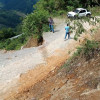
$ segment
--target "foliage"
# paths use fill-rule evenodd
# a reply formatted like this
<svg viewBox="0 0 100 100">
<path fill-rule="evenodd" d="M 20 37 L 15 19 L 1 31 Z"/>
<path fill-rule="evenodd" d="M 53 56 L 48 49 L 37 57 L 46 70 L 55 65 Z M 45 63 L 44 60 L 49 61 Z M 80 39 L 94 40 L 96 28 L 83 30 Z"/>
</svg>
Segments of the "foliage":
<svg viewBox="0 0 100 100">
<path fill-rule="evenodd" d="M 68 59 L 62 67 L 63 69 L 63 67 L 67 67 L 67 70 L 70 70 L 70 67 L 69 66 L 74 63 L 75 63 L 75 59 L 76 61 L 78 57 L 82 58 L 82 57 L 86 59 L 87 60 L 89 60 L 97 55 L 94 55 L 98 53 L 99 50 L 100 53 L 100 48 L 98 47 L 100 47 L 100 43 L 96 41 L 92 40 L 92 41 L 90 40 L 86 40 L 86 43 L 85 44 L 80 46 L 80 47 L 77 48 L 77 51 L 73 54 L 74 55 L 69 58 L 71 59 Z M 99 48 L 99 49 L 98 49 L 98 48 Z"/>
<path fill-rule="evenodd" d="M 94 1 L 96 0 L 89 0 L 91 1 L 83 0 L 85 1 L 81 0 L 39 0 L 39 1 L 34 7 L 37 9 L 45 9 L 51 14 L 55 13 L 59 13 L 59 11 L 70 11 L 74 9 L 75 8 L 83 7 L 86 8 L 89 6 L 93 6 L 98 5 L 96 1 L 98 1 L 98 3 L 100 3 L 99 0 Z"/>
<path fill-rule="evenodd" d="M 43 26 L 46 24 L 48 24 L 48 19 L 49 15 L 47 11 L 45 10 L 36 10 L 35 12 L 30 14 L 24 19 L 23 24 L 23 32 L 28 35 L 30 36 L 31 35 L 35 34 L 42 35 L 43 30 Z"/>
<path fill-rule="evenodd" d="M 7 28 L 9 29 L 6 28 L 2 28 L 4 29 L 0 30 L 0 40 L 4 40 L 12 37 L 16 35 L 16 33 L 14 32 L 12 28 Z"/>
<path fill-rule="evenodd" d="M 80 34 L 83 34 L 81 33 L 85 32 L 85 30 L 82 24 L 83 23 L 81 23 L 79 22 L 75 24 L 79 27 L 76 29 L 76 35 L 75 33 L 74 39 L 78 40 L 77 39 L 78 36 L 79 38 Z"/>
<path fill-rule="evenodd" d="M 20 49 L 22 45 L 26 43 L 27 39 L 28 39 L 27 36 L 23 35 L 17 38 L 12 40 L 8 39 L 0 41 L 0 49 L 12 50 L 16 50 Z"/>
<path fill-rule="evenodd" d="M 49 28 L 48 23 L 48 17 L 54 15 L 58 16 L 61 15 L 65 14 L 66 12 L 75 9 L 73 8 L 82 7 L 88 7 L 88 5 L 92 6 L 93 0 L 88 1 L 86 0 L 82 1 L 84 0 L 21 0 L 23 1 L 15 0 L 16 1 L 11 0 L 7 1 L 8 0 L 0 0 L 1 8 L 5 9 L 10 10 L 10 11 L 6 11 L 6 10 L 2 12 L 1 10 L 0 15 L 0 20 L 2 25 L 0 26 L 5 27 L 3 26 L 16 28 L 12 30 L 8 29 L 2 29 L 0 32 L 1 36 L 0 37 L 0 48 L 6 48 L 8 50 L 13 49 L 17 49 L 26 42 L 28 37 L 32 35 L 33 37 L 38 38 L 42 36 L 43 31 L 48 31 Z M 77 21 L 77 18 L 74 22 L 74 26 L 72 26 L 71 31 L 76 30 L 76 34 L 74 38 L 77 40 L 81 33 L 82 34 L 85 30 L 83 26 L 82 27 L 82 22 L 81 20 Z M 23 16 L 20 16 L 20 14 L 12 11 L 13 12 L 10 12 L 12 9 L 14 10 L 21 11 L 25 13 L 29 13 L 34 9 L 35 9 L 33 13 L 27 15 L 24 20 L 23 19 Z M 24 36 L 22 38 L 22 36 L 18 38 L 13 40 L 9 40 L 9 38 L 16 35 L 17 34 L 21 34 L 22 32 L 23 29 Z M 38 3 L 32 9 L 33 4 L 37 3 L 36 2 Z M 22 29 L 21 26 L 21 21 L 23 20 L 23 22 Z M 95 25 L 97 23 L 96 21 L 92 23 L 91 21 L 90 25 L 91 23 L 94 24 Z M 90 21 L 88 20 L 83 20 L 86 21 Z M 73 21 L 73 20 L 69 20 L 72 21 Z M 20 26 L 19 24 L 20 22 Z M 8 34 L 9 32 L 9 36 Z"/>
<path fill-rule="evenodd" d="M 86 43 L 82 46 L 78 48 L 77 47 L 77 52 L 74 53 L 73 57 L 80 56 L 80 54 L 84 56 L 85 57 L 87 58 L 85 59 L 90 59 L 93 55 L 94 57 L 94 54 L 96 50 L 99 46 L 99 43 L 97 41 L 91 40 L 86 40 Z"/>
<path fill-rule="evenodd" d="M 15 28 L 20 22 L 21 24 L 21 20 L 23 17 L 16 14 L 16 12 L 12 11 L 0 10 L 0 25 L 1 23 L 0 28 L 1 28 L 5 26 L 6 27 L 10 27 Z"/>
<path fill-rule="evenodd" d="M 100 16 L 100 7 L 98 6 L 96 7 L 91 7 L 93 8 L 89 7 L 88 9 L 91 11 L 93 16 Z"/>
<path fill-rule="evenodd" d="M 2 48 L 11 49 L 9 48 L 14 49 L 20 48 L 17 46 L 19 45 L 21 46 L 24 40 L 25 40 L 23 36 L 22 38 L 22 36 L 18 38 L 11 41 L 8 39 L 19 34 L 22 34 L 22 30 L 21 23 L 23 19 L 25 16 L 24 12 L 25 13 L 29 13 L 33 11 L 33 4 L 34 4 L 39 0 L 21 0 L 23 1 L 17 0 L 0 0 L 0 50 L 1 48 L 4 49 Z"/>
<path fill-rule="evenodd" d="M 84 54 L 88 56 L 89 56 L 89 54 L 95 50 L 97 47 L 98 49 L 98 42 L 94 41 L 87 40 L 85 45 L 84 48 Z"/>
<path fill-rule="evenodd" d="M 75 40 L 78 40 L 78 38 L 80 35 L 81 34 L 85 32 L 86 31 L 83 23 L 87 23 L 85 22 L 90 23 L 88 24 L 94 26 L 99 23 L 100 23 L 100 18 L 94 17 L 91 18 L 87 17 L 81 17 L 83 18 L 72 19 L 74 18 L 68 19 L 65 21 L 68 23 L 74 23 L 69 27 L 71 27 L 71 31 L 74 31 L 75 34 L 74 37 Z M 91 33 L 96 32 L 96 29 L 92 29 L 91 32 Z"/>
<path fill-rule="evenodd" d="M 44 32 L 48 32 L 50 29 L 48 24 L 43 24 L 43 30 Z"/>
</svg>

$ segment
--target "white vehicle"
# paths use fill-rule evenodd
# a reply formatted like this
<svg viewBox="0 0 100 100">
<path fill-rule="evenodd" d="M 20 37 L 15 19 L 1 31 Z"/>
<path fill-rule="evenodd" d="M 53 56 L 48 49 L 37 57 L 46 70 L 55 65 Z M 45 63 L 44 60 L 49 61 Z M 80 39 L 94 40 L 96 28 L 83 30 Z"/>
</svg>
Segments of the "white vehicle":
<svg viewBox="0 0 100 100">
<path fill-rule="evenodd" d="M 67 16 L 70 17 L 75 17 L 73 18 L 86 16 L 91 16 L 91 12 L 90 12 L 86 9 L 82 8 L 78 8 L 74 10 L 75 11 L 68 12 Z"/>
</svg>

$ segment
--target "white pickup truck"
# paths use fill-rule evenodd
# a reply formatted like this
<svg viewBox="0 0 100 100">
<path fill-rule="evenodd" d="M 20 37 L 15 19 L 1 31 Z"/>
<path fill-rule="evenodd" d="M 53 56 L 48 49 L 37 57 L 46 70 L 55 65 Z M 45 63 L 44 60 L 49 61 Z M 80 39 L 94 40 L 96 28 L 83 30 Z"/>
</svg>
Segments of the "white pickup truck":
<svg viewBox="0 0 100 100">
<path fill-rule="evenodd" d="M 91 12 L 90 12 L 86 9 L 82 8 L 78 8 L 73 11 L 69 12 L 68 12 L 67 16 L 69 17 L 73 17 L 73 18 L 86 16 L 91 16 Z"/>
</svg>

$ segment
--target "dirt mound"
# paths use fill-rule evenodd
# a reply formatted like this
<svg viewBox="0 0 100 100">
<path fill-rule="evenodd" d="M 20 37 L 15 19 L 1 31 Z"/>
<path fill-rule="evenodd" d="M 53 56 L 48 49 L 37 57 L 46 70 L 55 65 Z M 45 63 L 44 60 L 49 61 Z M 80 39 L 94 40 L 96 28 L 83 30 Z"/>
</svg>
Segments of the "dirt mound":
<svg viewBox="0 0 100 100">
<path fill-rule="evenodd" d="M 37 38 L 33 38 L 33 36 L 31 36 L 29 40 L 27 42 L 23 47 L 24 48 L 36 47 L 40 45 L 42 45 L 43 41 L 43 37 L 41 36 L 38 40 Z"/>
</svg>

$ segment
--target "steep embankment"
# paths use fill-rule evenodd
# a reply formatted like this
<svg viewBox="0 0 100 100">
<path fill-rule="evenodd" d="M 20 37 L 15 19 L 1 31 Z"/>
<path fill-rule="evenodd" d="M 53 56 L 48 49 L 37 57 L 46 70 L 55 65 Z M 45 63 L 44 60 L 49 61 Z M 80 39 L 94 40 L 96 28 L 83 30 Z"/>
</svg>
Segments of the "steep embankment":
<svg viewBox="0 0 100 100">
<path fill-rule="evenodd" d="M 8 100 L 17 100 L 30 99 L 34 97 L 38 99 L 43 98 L 43 97 L 46 98 L 46 97 L 50 99 L 52 94 L 50 94 L 48 89 L 52 89 L 52 86 L 58 85 L 56 84 L 54 84 L 54 80 L 59 86 L 59 82 L 55 81 L 56 79 L 52 80 L 52 76 L 50 81 L 48 84 L 47 83 L 43 80 L 43 84 L 47 84 L 48 87 L 50 87 L 46 89 L 40 88 L 41 86 L 42 79 L 44 79 L 55 74 L 55 70 L 59 68 L 62 64 L 63 65 L 67 58 L 68 59 L 76 49 L 76 47 L 80 45 L 84 40 L 86 37 L 89 37 L 89 34 L 82 34 L 77 42 L 73 38 L 75 33 L 71 34 L 71 39 L 64 41 L 64 37 L 65 33 L 64 27 L 66 26 L 65 20 L 59 19 L 55 19 L 55 24 L 57 25 L 55 29 L 55 33 L 48 32 L 48 34 L 44 33 L 44 39 L 45 41 L 43 45 L 39 47 L 33 48 L 25 49 L 18 51 L 13 51 L 5 53 L 2 52 L 4 51 L 1 51 L 0 56 L 1 63 L 0 64 L 1 68 L 0 66 L 0 99 L 5 98 Z M 88 30 L 92 27 L 88 25 L 90 24 L 85 23 L 85 26 Z M 43 90 L 47 91 L 43 95 L 42 97 L 41 93 L 44 91 Z M 67 77 L 64 82 L 60 83 L 63 85 L 60 86 L 63 86 L 64 85 L 62 83 L 66 82 Z M 59 74 L 59 77 L 63 76 Z M 33 87 L 35 86 L 39 87 L 39 88 Z M 73 76 L 74 78 L 74 73 L 71 77 Z M 32 92 L 31 93 L 31 89 L 33 89 Z M 35 94 L 33 91 L 33 90 L 35 90 Z M 52 84 L 49 85 L 49 83 L 50 83 Z M 54 90 L 56 90 L 56 89 L 55 87 Z M 58 90 L 59 90 L 59 88 L 57 89 Z M 41 91 L 39 90 L 42 89 Z M 58 79 L 60 78 L 56 78 Z M 48 79 L 49 81 L 49 78 Z M 39 86 L 40 84 L 40 87 Z M 49 93 L 46 93 L 47 92 Z"/>
<path fill-rule="evenodd" d="M 20 94 L 15 95 L 11 95 L 13 96 L 8 99 L 11 100 L 99 100 L 100 98 L 100 62 L 100 46 L 99 44 L 99 48 L 92 52 L 94 55 L 94 56 L 90 54 L 90 58 L 88 60 L 86 56 L 81 55 L 77 57 L 76 57 L 70 62 L 69 66 L 66 65 L 66 61 L 65 64 L 66 67 L 64 67 L 61 69 L 57 70 L 53 70 L 42 80 L 41 80 L 34 85 L 30 85 L 32 86 L 26 88 L 26 86 L 28 86 L 31 84 L 27 84 L 24 88 L 24 90 L 22 87 L 19 89 L 23 89 L 23 90 L 19 92 Z M 32 77 L 34 71 L 30 71 L 27 75 L 23 76 L 25 75 L 22 76 L 20 82 L 25 82 L 25 78 L 25 76 L 29 78 L 30 75 Z M 94 39 L 100 41 L 100 29 L 96 35 L 95 35 Z M 62 64 L 57 64 L 57 62 L 55 66 L 59 66 Z M 26 81 L 30 81 L 29 80 L 28 78 Z M 31 79 L 31 83 L 32 81 L 33 82 L 32 78 Z M 63 53 L 66 54 L 63 52 L 62 54 L 64 57 Z M 53 60 L 55 59 L 53 58 L 52 58 Z M 56 60 L 58 60 L 57 57 Z M 47 65 L 46 67 L 48 67 Z M 50 65 L 49 67 L 51 67 Z M 33 73 L 30 73 L 31 72 Z M 33 77 L 34 79 L 34 76 Z"/>
<path fill-rule="evenodd" d="M 100 98 L 100 64 L 100 46 L 99 44 L 99 48 L 92 52 L 94 55 L 95 56 L 91 55 L 91 56 L 88 60 L 86 56 L 79 55 L 81 56 L 76 57 L 70 62 L 70 66 L 66 66 L 66 68 L 63 67 L 62 69 L 56 70 L 56 73 L 52 72 L 43 80 L 39 82 L 30 88 L 26 93 L 24 91 L 24 95 L 21 95 L 19 100 L 24 100 L 22 99 L 29 100 L 33 100 L 31 99 L 38 100 L 99 100 Z M 95 40 L 100 41 L 100 30 L 99 30 L 94 37 Z"/>
</svg>

